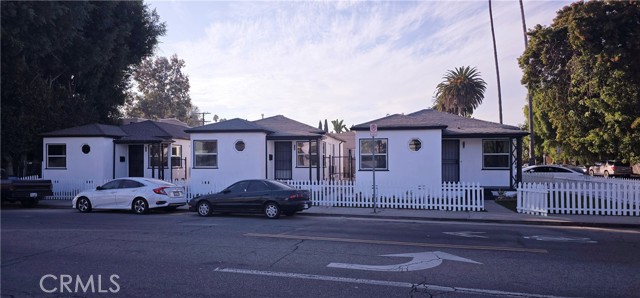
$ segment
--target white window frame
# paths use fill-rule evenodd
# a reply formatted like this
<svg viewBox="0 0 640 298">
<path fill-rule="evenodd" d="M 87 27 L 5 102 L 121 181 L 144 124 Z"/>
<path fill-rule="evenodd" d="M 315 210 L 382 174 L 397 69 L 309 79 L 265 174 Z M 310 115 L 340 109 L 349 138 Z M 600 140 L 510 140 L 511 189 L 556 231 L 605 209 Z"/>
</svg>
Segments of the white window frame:
<svg viewBox="0 0 640 298">
<path fill-rule="evenodd" d="M 373 154 L 376 161 L 380 157 L 384 157 L 385 163 L 385 167 L 377 167 L 377 161 L 374 167 L 363 167 L 363 157 L 371 157 L 371 151 L 363 154 L 362 150 L 363 146 L 362 147 L 363 142 L 370 142 L 373 140 L 370 138 L 359 139 L 359 147 L 358 151 L 359 159 L 359 171 L 371 171 L 375 168 L 376 171 L 385 171 L 389 169 L 389 153 L 388 138 L 376 138 L 375 141 L 378 142 L 380 141 L 386 143 L 385 148 L 385 152 L 375 152 L 375 149 Z"/>
<path fill-rule="evenodd" d="M 317 150 L 318 142 L 316 141 L 310 141 L 296 141 L 296 168 L 302 168 L 317 167 L 318 163 L 318 154 Z M 300 152 L 301 148 L 300 144 L 303 144 L 302 148 L 303 147 L 309 146 L 308 152 L 303 152 L 305 151 Z M 306 164 L 300 164 L 300 157 L 302 157 L 304 161 L 308 162 L 312 165 Z M 313 147 L 315 143 L 315 149 Z"/>
<path fill-rule="evenodd" d="M 172 168 L 183 168 L 182 163 L 182 145 L 172 145 L 171 148 L 171 164 Z M 175 159 L 179 160 L 178 161 L 177 166 L 174 162 Z"/>
<path fill-rule="evenodd" d="M 48 143 L 47 146 L 47 169 L 66 169 L 67 167 L 67 144 L 63 143 Z M 64 154 L 62 155 L 54 155 L 50 154 L 49 146 L 64 146 Z M 64 166 L 50 166 L 50 158 L 64 158 Z"/>
<path fill-rule="evenodd" d="M 483 169 L 492 170 L 506 170 L 510 169 L 511 159 L 511 139 L 482 139 L 482 157 Z M 485 142 L 505 142 L 506 146 L 507 152 L 485 152 Z M 484 158 L 489 156 L 506 156 L 507 160 L 506 165 L 502 166 L 503 165 L 497 166 L 487 166 Z"/>
<path fill-rule="evenodd" d="M 218 154 L 219 150 L 218 141 L 216 140 L 194 140 L 192 145 L 193 151 L 193 167 L 197 169 L 200 168 L 217 169 L 219 164 Z M 199 153 L 197 147 L 196 143 L 215 143 L 215 152 L 205 152 Z M 198 156 L 214 156 L 215 158 L 215 166 L 201 165 L 198 164 Z"/>
</svg>

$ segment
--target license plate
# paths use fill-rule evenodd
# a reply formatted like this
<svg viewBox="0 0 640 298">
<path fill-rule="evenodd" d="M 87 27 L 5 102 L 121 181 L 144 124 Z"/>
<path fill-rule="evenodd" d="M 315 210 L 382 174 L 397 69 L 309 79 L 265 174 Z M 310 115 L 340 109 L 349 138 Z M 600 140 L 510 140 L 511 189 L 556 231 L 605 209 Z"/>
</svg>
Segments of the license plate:
<svg viewBox="0 0 640 298">
<path fill-rule="evenodd" d="M 173 194 L 175 196 L 181 196 L 182 194 L 182 192 L 178 191 L 174 191 Z"/>
<path fill-rule="evenodd" d="M 308 204 L 304 204 L 304 209 L 308 209 L 309 207 L 309 205 Z"/>
<path fill-rule="evenodd" d="M 37 193 L 30 193 L 30 197 L 32 198 L 36 198 L 37 197 Z"/>
</svg>

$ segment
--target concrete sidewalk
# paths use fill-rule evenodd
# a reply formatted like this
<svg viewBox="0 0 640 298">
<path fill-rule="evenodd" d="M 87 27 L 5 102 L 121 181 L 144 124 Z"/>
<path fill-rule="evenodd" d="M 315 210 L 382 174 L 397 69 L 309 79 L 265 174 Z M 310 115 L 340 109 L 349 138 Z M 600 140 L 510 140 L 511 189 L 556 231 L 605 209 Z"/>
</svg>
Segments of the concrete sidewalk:
<svg viewBox="0 0 640 298">
<path fill-rule="evenodd" d="M 640 216 L 613 216 L 591 215 L 572 215 L 552 214 L 547 216 L 527 215 L 514 212 L 491 200 L 485 200 L 485 211 L 451 211 L 429 210 L 395 209 L 382 209 L 378 208 L 375 214 L 372 208 L 356 208 L 315 206 L 298 214 L 302 216 L 321 216 L 390 219 L 418 220 L 429 221 L 463 221 L 487 223 L 504 223 L 538 225 L 572 226 L 591 227 L 608 227 L 640 229 Z M 70 200 L 41 200 L 37 208 L 65 208 L 72 209 Z M 186 207 L 180 207 L 179 210 L 186 211 Z"/>
</svg>

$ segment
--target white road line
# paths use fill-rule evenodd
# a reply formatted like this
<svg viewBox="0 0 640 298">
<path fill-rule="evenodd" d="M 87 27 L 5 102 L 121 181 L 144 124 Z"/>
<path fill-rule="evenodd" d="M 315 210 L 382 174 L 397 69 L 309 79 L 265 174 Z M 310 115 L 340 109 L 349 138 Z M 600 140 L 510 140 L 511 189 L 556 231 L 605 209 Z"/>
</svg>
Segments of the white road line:
<svg viewBox="0 0 640 298">
<path fill-rule="evenodd" d="M 417 287 L 423 289 L 444 292 L 452 292 L 468 294 L 477 294 L 512 297 L 526 297 L 549 298 L 569 298 L 562 296 L 549 295 L 526 293 L 501 291 L 493 290 L 457 287 L 450 287 L 434 285 L 420 284 L 414 284 L 406 282 L 387 281 L 379 280 L 363 279 L 320 275 L 282 272 L 266 271 L 231 268 L 221 268 L 219 267 L 214 269 L 215 272 L 232 273 L 238 274 L 253 275 L 302 279 L 326 281 L 332 282 L 351 283 L 385 286 L 405 288 L 410 288 Z"/>
</svg>

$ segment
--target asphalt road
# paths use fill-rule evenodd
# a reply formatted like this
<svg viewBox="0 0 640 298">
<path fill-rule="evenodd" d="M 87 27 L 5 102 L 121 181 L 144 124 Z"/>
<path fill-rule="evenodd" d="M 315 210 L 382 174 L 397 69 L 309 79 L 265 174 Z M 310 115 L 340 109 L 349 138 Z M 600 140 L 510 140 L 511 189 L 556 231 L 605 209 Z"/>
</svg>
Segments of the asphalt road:
<svg viewBox="0 0 640 298">
<path fill-rule="evenodd" d="M 634 230 L 421 221 L 386 220 L 307 216 L 301 215 L 273 220 L 251 215 L 221 215 L 204 218 L 183 211 L 154 213 L 141 216 L 126 212 L 97 212 L 82 214 L 70 209 L 25 209 L 4 207 L 1 213 L 1 284 L 3 297 L 366 297 L 638 297 L 640 287 L 640 231 Z"/>
</svg>

